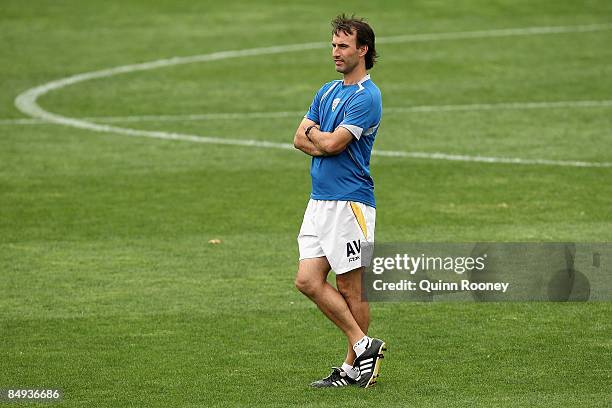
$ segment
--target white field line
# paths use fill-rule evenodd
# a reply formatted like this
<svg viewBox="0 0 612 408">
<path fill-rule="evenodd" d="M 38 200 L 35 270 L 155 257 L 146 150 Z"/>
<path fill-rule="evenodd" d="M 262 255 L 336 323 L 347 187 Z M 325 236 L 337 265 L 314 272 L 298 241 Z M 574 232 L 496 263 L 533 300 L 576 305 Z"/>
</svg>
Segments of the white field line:
<svg viewBox="0 0 612 408">
<path fill-rule="evenodd" d="M 397 151 L 379 151 L 373 151 L 374 155 L 390 157 L 406 157 L 420 159 L 429 159 L 453 161 L 493 163 L 532 165 L 545 165 L 567 167 L 586 167 L 607 168 L 612 167 L 612 163 L 606 162 L 589 162 L 564 160 L 530 159 L 499 157 L 473 156 L 456 154 L 438 153 L 409 152 Z"/>
<path fill-rule="evenodd" d="M 581 100 L 579 101 L 518 102 L 487 103 L 448 105 L 432 105 L 404 107 L 385 107 L 384 114 L 413 113 L 433 113 L 463 111 L 519 110 L 569 108 L 601 108 L 612 107 L 612 100 Z M 263 118 L 300 118 L 306 111 L 274 111 L 270 112 L 242 112 L 171 115 L 143 115 L 121 116 L 100 116 L 77 118 L 82 120 L 106 123 L 160 122 L 208 121 L 213 120 L 245 120 Z M 0 125 L 25 125 L 46 124 L 50 122 L 39 119 L 23 118 L 21 119 L 0 119 Z"/>
<path fill-rule="evenodd" d="M 78 83 L 94 79 L 110 77 L 116 75 L 178 65 L 252 56 L 257 56 L 324 48 L 330 47 L 327 42 L 297 44 L 218 52 L 207 54 L 183 57 L 176 57 L 148 62 L 127 65 L 79 74 L 53 81 L 27 90 L 16 97 L 15 105 L 21 112 L 33 118 L 62 125 L 99 132 L 172 140 L 179 140 L 204 143 L 270 148 L 293 149 L 290 144 L 251 140 L 229 139 L 221 137 L 209 137 L 158 131 L 148 131 L 93 123 L 88 120 L 67 117 L 44 110 L 37 103 L 38 98 L 50 92 Z M 591 25 L 547 27 L 532 27 L 508 29 L 447 33 L 415 34 L 383 38 L 379 39 L 379 43 L 397 43 L 512 36 L 602 31 L 612 29 L 612 24 L 595 24 Z M 442 153 L 396 152 L 385 152 L 377 151 L 378 155 L 405 157 L 415 157 L 427 159 L 473 161 L 493 163 L 538 164 L 583 167 L 611 167 L 612 163 L 594 163 L 567 161 L 539 160 L 452 155 Z"/>
<path fill-rule="evenodd" d="M 120 116 L 103 116 L 87 117 L 77 118 L 82 120 L 106 123 L 156 122 L 171 122 L 194 121 L 225 120 L 242 120 L 262 118 L 281 118 L 286 117 L 298 119 L 304 115 L 306 111 L 277 111 L 275 112 L 244 112 L 222 113 L 191 114 L 175 115 L 142 115 Z M 50 122 L 38 119 L 26 118 L 24 119 L 0 119 L 0 125 L 19 125 L 46 124 Z"/>
<path fill-rule="evenodd" d="M 39 119 L 27 118 L 20 118 L 18 119 L 0 119 L 0 125 L 10 126 L 11 125 L 30 125 L 43 124 L 47 124 L 48 122 Z"/>
<path fill-rule="evenodd" d="M 384 44 L 412 42 L 419 42 L 449 40 L 500 37 L 538 35 L 547 34 L 555 34 L 602 31 L 612 29 L 612 24 L 607 23 L 603 24 L 578 25 L 570 26 L 555 26 L 533 27 L 515 28 L 459 32 L 437 33 L 412 34 L 380 38 L 378 42 Z"/>
</svg>

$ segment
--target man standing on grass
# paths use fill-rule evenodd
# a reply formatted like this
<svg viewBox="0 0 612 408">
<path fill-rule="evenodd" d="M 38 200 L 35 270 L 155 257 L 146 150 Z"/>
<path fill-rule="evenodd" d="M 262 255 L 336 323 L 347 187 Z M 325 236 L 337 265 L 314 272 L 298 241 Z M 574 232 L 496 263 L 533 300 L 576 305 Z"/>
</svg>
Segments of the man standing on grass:
<svg viewBox="0 0 612 408">
<path fill-rule="evenodd" d="M 326 83 L 316 94 L 308 112 L 298 127 L 294 140 L 295 147 L 312 157 L 311 168 L 312 192 L 298 237 L 300 257 L 295 286 L 313 301 L 319 308 L 348 338 L 348 352 L 341 368 L 334 367 L 330 376 L 310 384 L 315 387 L 336 387 L 356 384 L 366 388 L 376 383 L 385 344 L 382 340 L 368 337 L 369 305 L 361 297 L 361 280 L 374 240 L 375 216 L 375 201 L 369 167 L 371 151 L 382 115 L 381 92 L 366 73 L 374 65 L 376 56 L 374 31 L 363 19 L 341 15 L 332 20 L 332 54 L 336 70 L 343 74 L 343 79 Z M 336 275 L 336 289 L 327 282 L 327 275 L 332 268 Z"/>
</svg>

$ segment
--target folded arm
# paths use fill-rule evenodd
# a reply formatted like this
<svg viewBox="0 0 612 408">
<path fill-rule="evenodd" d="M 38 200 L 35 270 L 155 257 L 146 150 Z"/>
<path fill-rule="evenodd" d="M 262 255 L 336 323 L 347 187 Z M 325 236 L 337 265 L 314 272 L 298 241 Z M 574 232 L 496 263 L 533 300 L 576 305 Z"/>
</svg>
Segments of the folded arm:
<svg viewBox="0 0 612 408">
<path fill-rule="evenodd" d="M 316 125 L 316 123 L 308 118 L 304 118 L 298 127 L 295 134 L 294 139 L 294 147 L 311 156 L 323 156 L 325 153 L 315 146 L 311 140 L 306 136 L 305 132 L 308 127 L 312 125 Z M 311 135 L 314 128 L 310 132 Z"/>
<path fill-rule="evenodd" d="M 298 127 L 294 139 L 294 147 L 311 156 L 321 156 L 336 155 L 345 150 L 348 145 L 353 139 L 353 134 L 347 129 L 341 126 L 337 127 L 333 132 L 324 132 L 320 131 L 319 126 L 313 121 L 305 117 Z M 306 130 L 313 125 L 316 126 L 311 128 L 308 135 L 306 135 Z"/>
<path fill-rule="evenodd" d="M 313 143 L 314 146 L 326 155 L 337 155 L 344 151 L 348 145 L 353 139 L 353 135 L 349 130 L 339 125 L 333 132 L 322 132 L 318 127 L 311 129 L 308 135 L 309 140 Z"/>
</svg>

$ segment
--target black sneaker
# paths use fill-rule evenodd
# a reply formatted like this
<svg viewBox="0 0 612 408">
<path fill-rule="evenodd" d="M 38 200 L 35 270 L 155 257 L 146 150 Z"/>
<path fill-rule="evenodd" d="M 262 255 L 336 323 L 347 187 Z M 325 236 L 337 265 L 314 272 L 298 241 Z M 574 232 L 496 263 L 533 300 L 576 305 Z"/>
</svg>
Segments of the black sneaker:
<svg viewBox="0 0 612 408">
<path fill-rule="evenodd" d="M 310 384 L 313 387 L 319 388 L 330 387 L 341 387 L 355 384 L 357 382 L 350 378 L 345 371 L 340 368 L 336 367 L 332 367 L 332 373 L 327 377 L 323 379 L 314 382 Z"/>
<path fill-rule="evenodd" d="M 386 343 L 380 339 L 372 338 L 369 345 L 366 349 L 360 356 L 356 358 L 353 365 L 359 369 L 361 375 L 357 378 L 356 382 L 360 387 L 367 388 L 375 384 L 376 384 L 380 369 L 381 361 L 384 356 L 383 354 L 386 349 Z"/>
</svg>

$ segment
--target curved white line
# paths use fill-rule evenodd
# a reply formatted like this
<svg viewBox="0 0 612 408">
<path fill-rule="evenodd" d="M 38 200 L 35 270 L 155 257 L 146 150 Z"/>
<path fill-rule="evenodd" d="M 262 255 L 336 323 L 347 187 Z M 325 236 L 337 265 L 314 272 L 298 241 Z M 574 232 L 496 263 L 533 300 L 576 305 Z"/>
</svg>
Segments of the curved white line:
<svg viewBox="0 0 612 408">
<path fill-rule="evenodd" d="M 171 140 L 179 140 L 206 143 L 288 149 L 293 149 L 293 145 L 264 141 L 232 139 L 218 137 L 212 137 L 157 131 L 150 131 L 98 124 L 86 120 L 67 117 L 44 110 L 37 104 L 37 99 L 46 93 L 72 85 L 80 82 L 122 74 L 184 64 L 219 60 L 249 56 L 258 56 L 323 48 L 328 47 L 328 43 L 318 42 L 314 43 L 297 44 L 228 51 L 185 57 L 177 57 L 136 64 L 127 65 L 75 75 L 47 83 L 25 91 L 16 97 L 15 104 L 18 109 L 28 116 L 50 122 L 92 131 Z M 534 27 L 481 31 L 448 33 L 416 34 L 383 38 L 379 39 L 379 43 L 395 43 L 494 37 L 600 31 L 612 29 L 612 24 L 595 24 L 591 25 L 550 27 Z M 572 161 L 535 160 L 455 155 L 440 153 L 407 152 L 397 151 L 374 151 L 373 154 L 385 156 L 410 157 L 429 159 L 470 161 L 496 163 L 539 164 L 585 167 L 612 167 L 612 163 L 595 163 Z"/>
<path fill-rule="evenodd" d="M 385 107 L 385 115 L 408 113 L 437 113 L 461 111 L 521 110 L 569 108 L 605 108 L 612 107 L 612 100 L 578 100 L 576 101 L 551 101 L 529 102 L 510 102 L 446 105 L 433 105 L 398 107 Z M 304 114 L 304 111 L 269 111 L 267 112 L 236 112 L 176 115 L 138 115 L 116 116 L 102 116 L 75 118 L 89 121 L 107 123 L 117 123 L 195 121 L 230 120 L 244 120 L 268 118 L 294 118 Z M 48 124 L 49 122 L 39 119 L 29 118 L 21 119 L 0 119 L 0 125 L 27 125 Z"/>
</svg>

